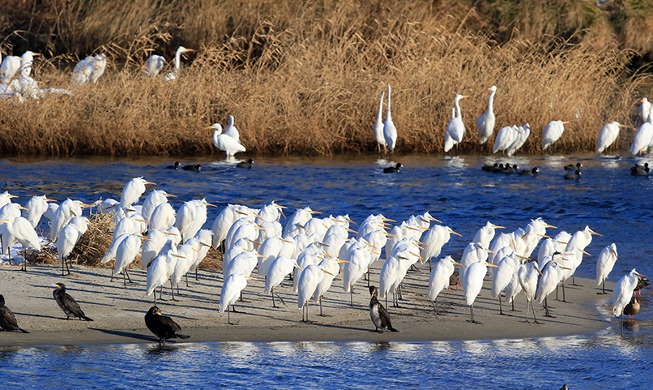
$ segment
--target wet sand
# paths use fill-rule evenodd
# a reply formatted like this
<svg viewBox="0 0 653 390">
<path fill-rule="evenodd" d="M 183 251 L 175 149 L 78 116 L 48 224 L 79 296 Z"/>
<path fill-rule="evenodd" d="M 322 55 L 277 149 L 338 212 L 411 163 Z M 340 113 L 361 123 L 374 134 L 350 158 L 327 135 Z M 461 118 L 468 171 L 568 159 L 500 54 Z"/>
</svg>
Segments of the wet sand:
<svg viewBox="0 0 653 390">
<path fill-rule="evenodd" d="M 198 281 L 189 276 L 190 287 L 186 288 L 183 281 L 179 301 L 156 301 L 163 313 L 172 317 L 191 338 L 187 342 L 216 341 L 414 341 L 508 339 L 592 333 L 609 326 L 605 304 L 610 295 L 601 295 L 592 280 L 576 278 L 583 287 L 568 286 L 566 291 L 567 303 L 555 301 L 555 293 L 551 294 L 549 301 L 555 318 L 546 318 L 542 307 L 536 304 L 536 313 L 540 324 L 526 323 L 526 299 L 522 292 L 516 297 L 515 312 L 504 302 L 504 315 L 500 315 L 498 301 L 491 298 L 489 277 L 474 305 L 476 320 L 483 324 L 471 324 L 469 307 L 465 305 L 463 291 L 449 290 L 438 298 L 441 312 L 437 315 L 428 299 L 428 265 L 422 265 L 421 271 L 409 272 L 404 283 L 404 296 L 399 308 L 388 307 L 393 325 L 399 332 L 376 333 L 369 316 L 369 294 L 366 280 L 356 283 L 352 308 L 349 294 L 343 291 L 341 278 L 337 277 L 323 302 L 325 316 L 319 316 L 319 306 L 310 304 L 310 323 L 302 323 L 296 295 L 292 294 L 292 282 L 287 280 L 276 290 L 287 304 L 277 302 L 278 308 L 273 308 L 271 298 L 263 294 L 263 277 L 250 281 L 244 292 L 244 302 L 235 306 L 238 313 L 231 313 L 232 326 L 227 321 L 227 313 L 218 313 L 218 304 L 223 277 L 216 271 L 201 270 Z M 59 268 L 52 266 L 35 266 L 22 273 L 17 266 L 0 266 L 0 293 L 5 296 L 6 304 L 16 315 L 19 325 L 31 333 L 0 332 L 0 347 L 39 345 L 111 344 L 118 343 L 150 343 L 157 340 L 145 326 L 144 316 L 154 299 L 145 296 L 145 272 L 138 270 L 129 271 L 133 282 L 124 287 L 122 277 L 110 282 L 111 269 L 74 267 L 73 276 L 60 277 Z M 93 322 L 67 320 L 53 298 L 51 284 L 65 282 L 69 294 L 74 297 Z M 381 263 L 377 261 L 372 272 L 372 284 L 377 284 Z M 169 289 L 164 289 L 164 299 L 170 299 Z"/>
</svg>

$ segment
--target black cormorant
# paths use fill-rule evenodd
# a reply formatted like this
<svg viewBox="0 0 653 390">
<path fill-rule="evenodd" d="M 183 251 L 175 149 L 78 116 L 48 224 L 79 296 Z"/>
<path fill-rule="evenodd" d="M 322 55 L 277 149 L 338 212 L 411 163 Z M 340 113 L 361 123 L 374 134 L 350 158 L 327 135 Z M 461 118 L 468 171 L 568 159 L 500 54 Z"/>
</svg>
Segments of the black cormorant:
<svg viewBox="0 0 653 390">
<path fill-rule="evenodd" d="M 201 171 L 201 164 L 192 164 L 190 165 L 186 165 L 181 169 L 186 170 L 187 170 L 199 172 Z"/>
<path fill-rule="evenodd" d="M 188 339 L 190 336 L 178 333 L 182 329 L 171 317 L 163 315 L 157 306 L 152 306 L 145 315 L 145 323 L 149 330 L 159 338 L 159 343 L 162 344 L 168 339 L 175 338 Z"/>
<path fill-rule="evenodd" d="M 573 173 L 569 173 L 564 175 L 564 179 L 567 180 L 578 180 L 581 178 L 582 172 L 579 170 L 577 170 Z"/>
<path fill-rule="evenodd" d="M 370 306 L 370 316 L 372 321 L 376 328 L 375 331 L 382 333 L 385 328 L 393 332 L 398 332 L 398 330 L 392 327 L 389 316 L 386 310 L 380 302 L 379 302 L 377 297 L 378 293 L 378 289 L 374 286 L 370 286 L 369 289 L 371 295 Z"/>
<path fill-rule="evenodd" d="M 252 159 L 248 159 L 247 161 L 242 161 L 236 164 L 237 169 L 238 168 L 251 169 L 254 162 Z"/>
<path fill-rule="evenodd" d="M 5 301 L 4 297 L 0 293 L 0 330 L 9 331 L 19 331 L 25 333 L 29 333 L 29 332 L 19 327 L 16 319 L 12 311 L 5 305 Z"/>
<path fill-rule="evenodd" d="M 393 173 L 400 172 L 402 165 L 401 163 L 395 163 L 397 164 L 393 167 L 385 167 L 383 170 L 384 173 Z"/>
<path fill-rule="evenodd" d="M 66 315 L 68 320 L 71 316 L 88 321 L 93 321 L 92 319 L 86 316 L 78 304 L 73 297 L 66 293 L 66 286 L 62 283 L 58 283 L 54 285 L 55 289 L 53 292 L 53 295 L 59 307 L 63 310 Z"/>
</svg>

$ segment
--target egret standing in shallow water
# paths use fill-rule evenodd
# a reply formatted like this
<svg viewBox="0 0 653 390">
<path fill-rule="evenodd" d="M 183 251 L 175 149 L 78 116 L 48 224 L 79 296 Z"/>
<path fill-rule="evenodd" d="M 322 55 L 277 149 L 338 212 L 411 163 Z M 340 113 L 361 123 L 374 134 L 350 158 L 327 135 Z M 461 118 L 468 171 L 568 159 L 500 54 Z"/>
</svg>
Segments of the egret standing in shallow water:
<svg viewBox="0 0 653 390">
<path fill-rule="evenodd" d="M 395 148 L 397 139 L 397 131 L 392 119 L 391 110 L 391 87 L 388 83 L 388 93 L 387 110 L 386 119 L 384 124 L 383 131 L 384 136 L 386 145 L 389 152 L 393 152 Z"/>
<path fill-rule="evenodd" d="M 644 276 L 636 271 L 636 269 L 632 269 L 631 272 L 625 275 L 619 280 L 615 286 L 611 299 L 613 303 L 612 314 L 615 316 L 621 316 L 621 331 L 623 334 L 623 319 L 624 309 L 631 300 L 633 296 L 633 294 L 638 282 L 638 277 Z"/>
<path fill-rule="evenodd" d="M 485 112 L 478 117 L 476 121 L 476 125 L 478 132 L 479 142 L 481 145 L 487 142 L 491 137 L 493 133 L 494 128 L 496 119 L 493 110 L 493 103 L 497 88 L 495 85 L 488 89 L 491 91 L 486 112 Z"/>
<path fill-rule="evenodd" d="M 559 120 L 555 120 L 548 123 L 544 128 L 542 132 L 542 146 L 543 150 L 545 150 L 558 140 L 560 139 L 564 131 L 564 125 L 570 123 Z"/>
<path fill-rule="evenodd" d="M 220 150 L 225 152 L 227 155 L 227 157 L 233 157 L 237 153 L 246 151 L 246 149 L 241 143 L 230 136 L 222 132 L 222 126 L 218 123 L 214 123 L 210 128 L 214 130 L 212 138 L 213 145 Z"/>
<path fill-rule="evenodd" d="M 382 115 L 383 102 L 384 98 L 385 91 L 382 92 L 380 99 L 378 111 L 376 121 L 373 127 L 373 131 L 377 145 L 377 153 L 381 154 L 382 147 L 384 151 L 387 151 L 387 146 L 384 134 L 384 125 Z"/>
<path fill-rule="evenodd" d="M 607 148 L 611 146 L 617 138 L 621 127 L 626 127 L 614 121 L 604 125 L 601 129 L 598 136 L 595 149 L 596 154 L 600 154 L 604 152 Z"/>
</svg>

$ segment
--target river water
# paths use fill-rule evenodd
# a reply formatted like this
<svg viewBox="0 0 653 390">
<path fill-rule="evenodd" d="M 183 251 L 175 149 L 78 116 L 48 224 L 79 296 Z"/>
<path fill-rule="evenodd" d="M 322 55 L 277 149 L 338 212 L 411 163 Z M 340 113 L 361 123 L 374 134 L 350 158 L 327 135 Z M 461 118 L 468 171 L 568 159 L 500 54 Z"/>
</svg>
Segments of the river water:
<svg viewBox="0 0 653 390">
<path fill-rule="evenodd" d="M 70 197 L 90 202 L 102 197 L 119 198 L 122 187 L 132 177 L 143 176 L 158 188 L 179 196 L 171 202 L 177 207 L 184 201 L 203 197 L 220 208 L 210 210 L 208 226 L 226 203 L 239 203 L 258 208 L 272 200 L 289 207 L 288 211 L 307 206 L 332 215 L 348 213 L 357 222 L 374 212 L 399 221 L 426 210 L 465 237 L 452 239 L 442 252 L 457 257 L 487 219 L 512 231 L 538 217 L 571 233 L 588 226 L 605 236 L 595 238 L 587 249 L 594 257 L 586 257 L 576 274 L 594 279 L 595 260 L 602 248 L 615 241 L 620 256 L 609 279 L 615 281 L 636 266 L 642 274 L 651 274 L 653 208 L 650 203 L 653 180 L 629 175 L 629 166 L 645 161 L 628 158 L 599 158 L 587 155 L 571 157 L 538 156 L 509 159 L 523 167 L 540 166 L 541 174 L 535 177 L 486 173 L 479 168 L 484 164 L 507 160 L 474 156 L 451 157 L 410 155 L 394 157 L 405 166 L 399 174 L 384 174 L 381 168 L 390 162 L 366 156 L 339 156 L 331 158 L 258 158 L 251 170 L 235 168 L 233 162 L 207 160 L 185 161 L 204 165 L 201 172 L 164 169 L 175 161 L 165 159 L 117 160 L 98 159 L 34 160 L 0 160 L 0 190 L 19 195 L 18 202 L 24 204 L 30 196 L 41 193 L 60 201 Z M 42 387 L 44 383 L 72 386 L 124 388 L 168 385 L 210 387 L 369 387 L 398 387 L 497 388 L 558 388 L 567 382 L 571 388 L 649 388 L 653 358 L 653 318 L 644 289 L 641 312 L 620 338 L 616 322 L 594 335 L 521 340 L 415 343 L 190 343 L 161 349 L 153 345 L 68 346 L 44 346 L 0 350 L 3 387 Z M 579 181 L 563 179 L 563 165 L 581 161 L 583 176 Z"/>
</svg>

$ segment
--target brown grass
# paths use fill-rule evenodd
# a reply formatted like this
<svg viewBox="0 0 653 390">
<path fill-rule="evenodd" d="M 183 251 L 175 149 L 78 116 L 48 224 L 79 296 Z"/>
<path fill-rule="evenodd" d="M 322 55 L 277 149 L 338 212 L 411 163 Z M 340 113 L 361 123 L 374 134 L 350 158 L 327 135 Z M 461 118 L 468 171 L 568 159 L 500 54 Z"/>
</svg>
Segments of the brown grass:
<svg viewBox="0 0 653 390">
<path fill-rule="evenodd" d="M 73 96 L 54 96 L 21 105 L 12 100 L 0 100 L 0 152 L 5 154 L 63 156 L 70 155 L 176 155 L 212 153 L 211 131 L 203 129 L 215 121 L 225 122 L 227 114 L 235 115 L 243 144 L 254 154 L 327 154 L 375 150 L 371 127 L 375 119 L 379 95 L 389 82 L 393 87 L 393 117 L 399 133 L 398 151 L 440 153 L 455 92 L 471 96 L 461 103 L 468 132 L 458 151 L 478 151 L 474 121 L 487 105 L 487 87 L 498 85 L 495 107 L 497 130 L 504 125 L 530 123 L 533 133 L 523 149 L 528 152 L 539 151 L 541 128 L 552 119 L 572 120 L 557 148 L 561 150 L 592 150 L 598 131 L 605 122 L 615 120 L 632 125 L 631 116 L 646 77 L 632 75 L 627 66 L 635 52 L 619 46 L 627 28 L 613 33 L 609 13 L 580 7 L 567 0 L 565 18 L 557 20 L 553 12 L 537 14 L 528 1 L 519 9 L 506 8 L 508 2 L 481 3 L 477 10 L 461 2 L 422 3 L 404 2 L 277 2 L 258 0 L 235 7 L 232 2 L 214 3 L 199 1 L 184 7 L 178 3 L 137 0 L 113 9 L 100 0 L 85 8 L 79 0 L 55 13 L 59 32 L 50 44 L 87 53 L 103 50 L 109 54 L 110 66 L 98 85 L 77 87 Z M 181 77 L 173 83 L 141 77 L 140 66 L 155 49 L 163 48 L 167 59 L 179 43 L 198 50 L 184 61 Z M 43 86 L 69 87 L 70 59 L 64 55 L 35 63 L 35 76 Z M 521 31 L 516 21 L 529 14 L 531 30 Z M 640 23 L 633 16 L 620 25 Z M 58 1 L 50 1 L 53 11 Z M 639 38 L 642 46 L 648 38 Z"/>
</svg>

